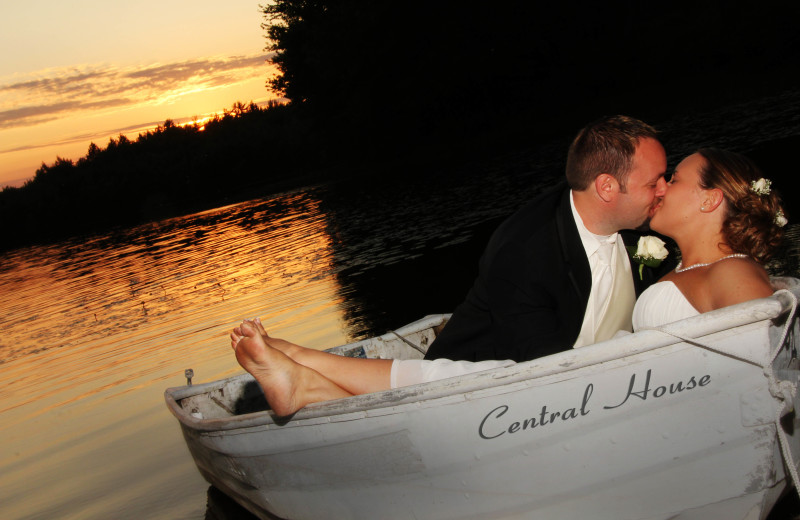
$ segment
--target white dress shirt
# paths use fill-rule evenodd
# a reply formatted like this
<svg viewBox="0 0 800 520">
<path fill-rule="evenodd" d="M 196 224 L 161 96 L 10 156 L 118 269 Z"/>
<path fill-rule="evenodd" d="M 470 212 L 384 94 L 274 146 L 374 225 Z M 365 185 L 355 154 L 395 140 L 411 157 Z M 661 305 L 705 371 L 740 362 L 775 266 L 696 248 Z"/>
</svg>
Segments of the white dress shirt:
<svg viewBox="0 0 800 520">
<path fill-rule="evenodd" d="M 607 236 L 594 234 L 587 229 L 575 207 L 572 190 L 570 192 L 570 204 L 582 244 L 586 253 L 590 266 L 592 278 L 592 286 L 581 330 L 573 348 L 589 345 L 596 342 L 596 334 L 602 318 L 608 307 L 617 264 L 617 255 L 625 254 L 624 244 L 618 232 Z"/>
</svg>

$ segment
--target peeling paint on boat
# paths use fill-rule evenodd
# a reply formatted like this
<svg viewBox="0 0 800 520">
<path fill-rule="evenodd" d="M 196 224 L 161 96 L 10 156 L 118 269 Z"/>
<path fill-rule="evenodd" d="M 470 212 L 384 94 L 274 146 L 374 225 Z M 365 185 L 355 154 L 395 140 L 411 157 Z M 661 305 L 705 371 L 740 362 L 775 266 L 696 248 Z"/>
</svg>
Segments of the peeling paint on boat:
<svg viewBox="0 0 800 520">
<path fill-rule="evenodd" d="M 795 279 L 774 279 L 775 286 L 786 289 L 774 295 L 594 345 L 498 369 L 393 390 L 310 405 L 290 418 L 276 418 L 268 409 L 257 384 L 246 374 L 216 382 L 166 390 L 166 401 L 179 422 L 198 469 L 207 480 L 262 518 L 318 519 L 323 518 L 449 518 L 670 519 L 763 519 L 790 482 L 785 463 L 798 466 L 800 422 L 795 412 L 776 422 L 783 405 L 780 389 L 792 388 L 792 406 L 800 406 L 796 386 L 800 377 L 796 355 L 799 335 L 795 307 L 800 285 Z M 393 334 L 331 349 L 339 354 L 389 358 L 418 358 L 423 355 Z M 416 345 L 428 345 L 448 316 L 431 316 L 396 331 Z M 771 365 L 778 379 L 767 380 L 764 368 L 787 327 L 792 332 Z M 788 441 L 792 454 L 783 454 L 776 437 L 779 430 Z"/>
</svg>

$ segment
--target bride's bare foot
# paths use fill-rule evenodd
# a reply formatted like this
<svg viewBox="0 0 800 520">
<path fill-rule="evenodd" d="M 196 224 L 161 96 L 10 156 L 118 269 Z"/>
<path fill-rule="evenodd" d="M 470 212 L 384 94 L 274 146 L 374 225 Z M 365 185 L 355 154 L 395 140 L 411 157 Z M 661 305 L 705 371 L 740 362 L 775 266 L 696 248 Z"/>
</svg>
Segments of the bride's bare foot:
<svg viewBox="0 0 800 520">
<path fill-rule="evenodd" d="M 295 381 L 297 377 L 295 363 L 280 352 L 268 346 L 251 322 L 245 321 L 238 328 L 238 341 L 232 342 L 236 358 L 240 365 L 254 377 L 261 387 L 273 411 L 280 416 L 290 415 L 302 407 L 306 403 L 297 403 L 296 396 L 297 390 Z"/>
<path fill-rule="evenodd" d="M 341 388 L 317 372 L 295 362 L 281 351 L 269 346 L 254 323 L 250 321 L 245 321 L 231 333 L 231 343 L 239 364 L 253 376 L 261 387 L 271 408 L 278 416 L 288 416 L 310 403 L 344 397 L 352 395 Z"/>
<path fill-rule="evenodd" d="M 269 336 L 262 324 L 260 318 L 254 318 L 253 323 L 268 345 L 279 350 L 296 361 L 295 357 L 304 347 L 293 343 L 286 340 Z"/>
<path fill-rule="evenodd" d="M 253 320 L 244 320 L 255 328 L 262 337 L 265 343 L 269 346 L 282 352 L 294 360 L 300 362 L 296 359 L 305 348 L 283 339 L 270 337 L 258 317 Z M 244 336 L 240 326 L 233 329 L 233 331 L 230 336 L 234 343 Z"/>
</svg>

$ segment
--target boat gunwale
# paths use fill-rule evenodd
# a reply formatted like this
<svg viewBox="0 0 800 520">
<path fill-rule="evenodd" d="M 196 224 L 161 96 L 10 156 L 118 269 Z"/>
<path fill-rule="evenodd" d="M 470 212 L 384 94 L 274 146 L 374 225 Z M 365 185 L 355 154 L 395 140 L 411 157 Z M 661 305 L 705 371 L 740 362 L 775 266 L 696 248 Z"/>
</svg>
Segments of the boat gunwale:
<svg viewBox="0 0 800 520">
<path fill-rule="evenodd" d="M 184 427 L 199 432 L 227 431 L 258 426 L 282 426 L 301 423 L 305 420 L 356 414 L 366 415 L 371 411 L 450 397 L 454 395 L 502 387 L 522 381 L 538 379 L 636 355 L 685 342 L 677 336 L 698 338 L 766 320 L 773 320 L 789 312 L 792 306 L 791 298 L 781 297 L 780 291 L 771 296 L 708 312 L 662 326 L 659 330 L 647 329 L 628 334 L 599 343 L 504 367 L 378 392 L 311 404 L 289 417 L 278 417 L 271 410 L 267 410 L 220 418 L 198 418 L 193 416 L 179 404 L 180 400 L 214 391 L 238 380 L 253 381 L 252 375 L 245 373 L 224 379 L 196 385 L 168 388 L 165 392 L 165 399 L 170 410 Z M 407 329 L 411 326 L 442 318 L 445 314 L 426 317 L 398 330 Z M 367 339 L 334 348 L 353 347 L 371 340 Z M 800 282 L 790 286 L 797 293 Z"/>
</svg>

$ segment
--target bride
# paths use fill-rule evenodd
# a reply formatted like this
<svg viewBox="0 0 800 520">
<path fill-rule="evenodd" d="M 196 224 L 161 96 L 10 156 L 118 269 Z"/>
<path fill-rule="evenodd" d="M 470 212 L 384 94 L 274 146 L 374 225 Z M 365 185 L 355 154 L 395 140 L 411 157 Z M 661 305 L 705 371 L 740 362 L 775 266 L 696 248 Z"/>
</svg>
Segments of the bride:
<svg viewBox="0 0 800 520">
<path fill-rule="evenodd" d="M 680 250 L 682 260 L 675 269 L 642 293 L 633 310 L 634 330 L 663 324 L 745 301 L 771 295 L 773 291 L 763 265 L 779 246 L 786 221 L 779 198 L 754 164 L 740 154 L 709 148 L 688 156 L 675 169 L 663 199 L 657 207 L 650 223 L 651 229 L 674 239 Z M 307 348 L 269 336 L 258 319 L 246 320 L 230 334 L 237 362 L 259 382 L 273 411 L 280 416 L 290 415 L 310 403 L 389 389 L 514 364 L 511 360 L 472 362 L 446 360 L 387 360 L 347 358 Z"/>
</svg>

